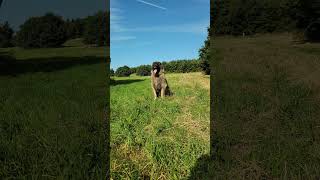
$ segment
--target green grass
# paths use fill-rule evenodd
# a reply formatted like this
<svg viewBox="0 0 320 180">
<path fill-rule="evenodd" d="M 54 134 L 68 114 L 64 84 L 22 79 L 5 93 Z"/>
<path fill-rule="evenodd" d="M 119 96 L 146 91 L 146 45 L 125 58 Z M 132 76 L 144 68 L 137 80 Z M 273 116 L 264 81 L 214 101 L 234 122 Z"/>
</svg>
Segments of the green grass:
<svg viewBox="0 0 320 180">
<path fill-rule="evenodd" d="M 198 172 L 197 177 L 204 179 L 314 179 L 320 178 L 320 124 L 319 83 L 320 67 L 319 44 L 293 44 L 289 34 L 272 34 L 248 38 L 214 37 L 212 50 L 214 54 L 213 61 L 214 72 L 211 90 L 214 103 L 212 114 L 214 127 L 212 146 L 212 157 L 205 157 L 199 167 L 211 169 L 209 174 Z"/>
<path fill-rule="evenodd" d="M 113 179 L 137 179 L 141 178 L 160 179 L 187 179 L 192 174 L 190 174 L 197 160 L 201 155 L 209 152 L 209 114 L 210 110 L 209 105 L 209 76 L 202 75 L 201 73 L 189 73 L 185 74 L 167 74 L 166 77 L 175 96 L 154 100 L 150 84 L 150 77 L 145 77 L 133 76 L 126 78 L 115 78 L 115 80 L 111 85 L 111 174 Z"/>
<path fill-rule="evenodd" d="M 63 46 L 68 47 L 82 47 L 86 45 L 83 43 L 83 38 L 75 38 L 77 39 L 73 39 L 68 41 L 63 44 Z"/>
<path fill-rule="evenodd" d="M 18 48 L 0 49 L 1 54 L 9 52 L 17 59 L 0 64 L 1 71 L 0 76 L 0 179 L 103 179 L 106 160 L 104 149 L 105 145 L 103 127 L 105 108 L 108 101 L 106 97 L 107 83 L 107 77 L 106 48 L 64 47 L 66 48 L 34 49 L 27 50 Z"/>
</svg>

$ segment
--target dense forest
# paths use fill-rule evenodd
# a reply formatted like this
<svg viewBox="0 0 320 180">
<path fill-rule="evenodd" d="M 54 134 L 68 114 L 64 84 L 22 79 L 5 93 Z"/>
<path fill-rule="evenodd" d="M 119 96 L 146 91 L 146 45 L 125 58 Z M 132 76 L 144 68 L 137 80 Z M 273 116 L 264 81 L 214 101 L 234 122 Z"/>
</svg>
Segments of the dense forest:
<svg viewBox="0 0 320 180">
<path fill-rule="evenodd" d="M 320 24 L 320 0 L 213 0 L 211 3 L 211 25 L 212 29 L 216 35 L 250 35 L 258 33 L 287 32 L 299 31 L 304 32 L 305 38 L 308 40 L 320 40 Z"/>
<path fill-rule="evenodd" d="M 36 17 L 30 17 L 22 24 L 17 32 L 13 31 L 8 22 L 0 23 L 0 48 L 15 46 L 26 48 L 39 48 L 58 47 L 70 39 L 78 38 L 82 38 L 85 44 L 94 44 L 98 46 L 107 46 L 110 42 L 109 32 L 110 30 L 109 23 L 110 16 L 110 12 L 104 12 L 100 11 L 93 15 L 84 18 L 70 19 L 64 19 L 60 16 L 53 13 L 46 13 L 45 15 Z"/>
</svg>

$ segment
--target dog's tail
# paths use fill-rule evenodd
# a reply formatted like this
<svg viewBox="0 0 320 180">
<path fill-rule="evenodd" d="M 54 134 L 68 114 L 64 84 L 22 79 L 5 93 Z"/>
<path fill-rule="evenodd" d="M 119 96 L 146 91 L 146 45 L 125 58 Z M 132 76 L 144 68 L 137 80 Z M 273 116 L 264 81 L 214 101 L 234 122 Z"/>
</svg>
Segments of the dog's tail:
<svg viewBox="0 0 320 180">
<path fill-rule="evenodd" d="M 166 91 L 166 95 L 169 96 L 173 96 L 174 94 L 169 87 L 170 86 L 167 86 Z"/>
</svg>

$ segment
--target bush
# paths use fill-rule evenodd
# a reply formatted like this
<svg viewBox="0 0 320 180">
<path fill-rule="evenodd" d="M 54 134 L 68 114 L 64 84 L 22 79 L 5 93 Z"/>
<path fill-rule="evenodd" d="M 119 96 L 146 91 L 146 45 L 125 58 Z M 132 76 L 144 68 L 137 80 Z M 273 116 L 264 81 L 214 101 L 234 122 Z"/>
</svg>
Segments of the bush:
<svg viewBox="0 0 320 180">
<path fill-rule="evenodd" d="M 32 17 L 27 20 L 21 27 L 20 25 L 20 31 L 17 33 L 16 42 L 18 46 L 26 48 L 39 48 L 58 47 L 62 45 L 67 39 L 64 20 L 62 18 L 51 13 L 47 13 L 45 16 L 39 17 Z"/>
<path fill-rule="evenodd" d="M 109 44 L 110 42 L 109 34 L 110 30 L 108 22 L 110 14 L 108 13 L 110 12 L 99 12 L 93 16 L 89 16 L 86 20 L 84 36 L 84 43 L 87 44 L 94 44 L 100 46 L 105 46 Z"/>
<path fill-rule="evenodd" d="M 114 70 L 112 68 L 110 71 L 110 76 L 114 76 L 115 74 Z"/>
<path fill-rule="evenodd" d="M 121 66 L 123 67 L 119 67 L 116 71 L 115 75 L 119 77 L 127 77 L 131 75 L 132 74 L 131 69 L 127 66 Z"/>
<path fill-rule="evenodd" d="M 11 27 L 10 27 L 8 22 L 3 23 L 5 24 L 0 24 L 0 48 L 5 48 L 10 47 L 12 46 L 12 42 L 13 32 L 14 32 Z"/>
<path fill-rule="evenodd" d="M 136 69 L 136 74 L 139 76 L 150 76 L 151 74 L 151 65 L 140 65 L 142 66 L 138 66 Z"/>
<path fill-rule="evenodd" d="M 137 71 L 137 67 L 132 67 L 131 69 L 131 73 L 136 73 Z"/>
<path fill-rule="evenodd" d="M 201 71 L 200 61 L 198 60 L 176 60 L 178 61 L 162 62 L 162 63 L 164 67 L 165 72 L 178 73 L 198 72 Z"/>
</svg>

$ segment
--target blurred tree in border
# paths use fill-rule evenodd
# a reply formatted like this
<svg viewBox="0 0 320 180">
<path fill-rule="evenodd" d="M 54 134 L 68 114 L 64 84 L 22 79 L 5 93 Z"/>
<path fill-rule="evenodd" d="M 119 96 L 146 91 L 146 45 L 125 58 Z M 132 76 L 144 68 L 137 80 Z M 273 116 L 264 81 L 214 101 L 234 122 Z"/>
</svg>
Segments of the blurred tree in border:
<svg viewBox="0 0 320 180">
<path fill-rule="evenodd" d="M 204 74 L 209 75 L 210 73 L 210 62 L 209 64 L 210 56 L 210 42 L 211 28 L 208 28 L 208 33 L 207 38 L 204 43 L 204 44 L 199 50 L 199 58 L 201 62 L 201 68 L 204 73 Z"/>
<path fill-rule="evenodd" d="M 43 16 L 37 17 L 31 17 L 24 22 L 20 27 L 20 29 L 17 33 L 16 38 L 16 42 L 18 46 L 25 48 L 39 48 L 60 47 L 65 41 L 66 43 L 67 38 L 65 22 L 61 16 L 58 16 L 52 13 L 47 13 Z"/>
<path fill-rule="evenodd" d="M 12 45 L 13 33 L 14 33 L 13 29 L 12 29 L 7 21 L 3 24 L 0 24 L 0 48 L 4 48 L 11 47 Z"/>
<path fill-rule="evenodd" d="M 109 23 L 108 25 L 107 21 L 110 17 L 110 12 L 103 12 L 101 11 L 92 16 L 87 17 L 85 26 L 84 39 L 84 43 L 87 44 L 94 44 L 98 46 L 105 46 L 109 44 L 110 42 L 109 34 L 110 32 Z"/>
</svg>

